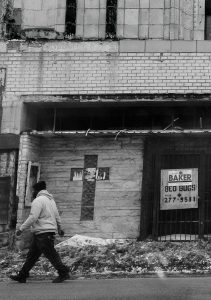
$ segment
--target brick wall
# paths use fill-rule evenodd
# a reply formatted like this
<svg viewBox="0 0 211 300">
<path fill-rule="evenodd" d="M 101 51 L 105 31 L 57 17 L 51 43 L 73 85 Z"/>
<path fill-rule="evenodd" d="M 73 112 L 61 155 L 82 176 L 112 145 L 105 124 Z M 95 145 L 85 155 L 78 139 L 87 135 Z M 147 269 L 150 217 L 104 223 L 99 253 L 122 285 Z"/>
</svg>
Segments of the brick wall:
<svg viewBox="0 0 211 300">
<path fill-rule="evenodd" d="M 136 94 L 141 93 L 154 94 L 177 93 L 182 94 L 193 93 L 202 94 L 211 92 L 210 57 L 210 41 L 138 41 L 125 40 L 118 42 L 52 42 L 46 43 L 32 42 L 28 44 L 23 42 L 12 42 L 8 43 L 0 42 L 0 68 L 6 68 L 6 84 L 3 96 L 3 106 L 2 133 L 10 132 L 19 133 L 23 99 L 23 95 L 50 95 L 101 94 L 122 94 L 127 93 Z M 43 101 L 41 96 L 38 101 Z"/>
<path fill-rule="evenodd" d="M 141 186 L 143 163 L 143 143 L 142 139 L 128 138 L 115 140 L 110 138 L 104 139 L 100 138 L 96 139 L 84 138 L 56 137 L 46 138 L 43 137 L 40 142 L 40 151 L 39 161 L 41 165 L 41 179 L 46 180 L 49 192 L 53 194 L 60 210 L 62 220 L 67 236 L 75 234 L 84 234 L 107 238 L 135 238 L 139 236 Z M 96 187 L 94 213 L 94 221 L 80 221 L 82 190 L 83 181 L 71 181 L 70 176 L 71 168 L 84 168 L 84 155 L 98 155 L 98 167 L 110 167 L 110 179 L 105 181 L 96 181 Z M 25 135 L 21 137 L 20 155 L 20 161 L 27 161 L 26 155 L 23 160 L 23 148 L 28 150 L 29 143 L 34 146 L 34 141 L 35 137 Z M 22 177 L 21 181 L 24 185 L 25 167 L 22 162 L 22 173 L 20 170 L 18 175 Z M 21 221 L 20 214 L 23 204 L 22 194 L 19 195 L 20 199 L 19 208 L 19 221 Z M 24 186 L 19 187 L 19 193 Z M 27 216 L 22 213 L 22 219 Z"/>
</svg>

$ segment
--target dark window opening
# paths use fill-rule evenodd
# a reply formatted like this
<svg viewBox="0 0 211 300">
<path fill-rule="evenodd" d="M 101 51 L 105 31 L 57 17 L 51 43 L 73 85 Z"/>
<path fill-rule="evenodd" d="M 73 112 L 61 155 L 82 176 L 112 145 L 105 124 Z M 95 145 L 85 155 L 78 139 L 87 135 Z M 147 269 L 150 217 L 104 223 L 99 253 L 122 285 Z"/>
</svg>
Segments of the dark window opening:
<svg viewBox="0 0 211 300">
<path fill-rule="evenodd" d="M 11 178 L 9 177 L 1 177 L 0 180 L 0 224 L 3 225 L 8 223 L 9 203 L 10 193 L 10 182 Z"/>
<path fill-rule="evenodd" d="M 110 130 L 133 129 L 148 130 L 193 129 L 211 129 L 211 107 L 207 106 L 184 106 L 141 106 L 101 107 L 93 107 L 55 108 L 41 108 L 37 109 L 36 114 L 34 108 L 30 110 L 36 115 L 34 125 L 30 124 L 30 128 L 40 131 L 54 130 L 58 131 L 79 130 L 85 130 L 89 129 L 96 130 Z M 25 124 L 25 128 L 29 128 L 29 124 Z"/>
<path fill-rule="evenodd" d="M 66 26 L 65 30 L 65 34 L 68 36 L 75 36 L 76 30 L 76 19 L 77 5 L 77 1 L 75 0 L 67 0 L 66 3 L 66 17 L 65 24 Z"/>
<path fill-rule="evenodd" d="M 116 36 L 117 17 L 117 0 L 107 0 L 106 17 L 106 38 L 115 38 Z"/>
<path fill-rule="evenodd" d="M 205 39 L 207 40 L 211 40 L 211 2 L 210 0 L 206 0 L 205 3 Z"/>
</svg>

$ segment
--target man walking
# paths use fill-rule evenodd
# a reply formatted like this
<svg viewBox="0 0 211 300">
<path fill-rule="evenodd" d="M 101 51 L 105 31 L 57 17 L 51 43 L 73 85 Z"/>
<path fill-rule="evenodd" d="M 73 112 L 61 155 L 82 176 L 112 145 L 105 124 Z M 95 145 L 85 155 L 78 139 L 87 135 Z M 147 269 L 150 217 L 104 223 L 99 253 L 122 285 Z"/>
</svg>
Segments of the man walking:
<svg viewBox="0 0 211 300">
<path fill-rule="evenodd" d="M 65 280 L 70 278 L 69 273 L 69 268 L 63 264 L 58 253 L 55 251 L 54 244 L 55 234 L 58 230 L 59 235 L 62 236 L 65 234 L 61 228 L 61 220 L 58 212 L 57 207 L 52 195 L 48 193 L 46 189 L 46 185 L 45 181 L 40 181 L 33 186 L 34 194 L 33 194 L 35 199 L 32 202 L 30 214 L 26 221 L 21 225 L 19 230 L 17 230 L 16 235 L 20 236 L 23 231 L 31 227 L 33 231 L 33 237 L 32 242 L 29 249 L 26 260 L 22 268 L 17 275 L 11 275 L 10 278 L 21 283 L 25 283 L 30 271 L 37 261 L 42 253 L 47 258 L 58 272 L 59 276 L 53 280 L 53 283 L 59 283 Z"/>
</svg>

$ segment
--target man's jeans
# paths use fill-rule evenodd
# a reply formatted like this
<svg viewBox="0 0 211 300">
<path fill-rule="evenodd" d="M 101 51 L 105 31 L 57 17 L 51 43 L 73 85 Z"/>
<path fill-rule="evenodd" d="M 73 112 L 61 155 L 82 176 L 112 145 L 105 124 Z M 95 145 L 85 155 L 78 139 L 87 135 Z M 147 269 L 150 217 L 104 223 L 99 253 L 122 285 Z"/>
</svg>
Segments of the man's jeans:
<svg viewBox="0 0 211 300">
<path fill-rule="evenodd" d="M 68 272 L 68 267 L 63 264 L 58 253 L 56 251 L 54 247 L 54 241 L 55 237 L 54 233 L 44 233 L 37 235 L 33 235 L 33 239 L 28 252 L 26 260 L 22 268 L 19 273 L 20 276 L 25 278 L 29 276 L 29 272 L 33 267 L 41 255 L 42 253 L 47 258 L 58 272 L 60 276 L 66 275 Z"/>
</svg>

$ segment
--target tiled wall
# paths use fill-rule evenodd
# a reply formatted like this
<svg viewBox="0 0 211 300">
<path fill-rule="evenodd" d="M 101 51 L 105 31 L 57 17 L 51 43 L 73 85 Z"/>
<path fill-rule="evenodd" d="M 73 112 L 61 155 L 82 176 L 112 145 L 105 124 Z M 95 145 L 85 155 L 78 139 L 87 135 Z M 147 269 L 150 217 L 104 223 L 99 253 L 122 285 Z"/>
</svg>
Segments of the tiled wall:
<svg viewBox="0 0 211 300">
<path fill-rule="evenodd" d="M 182 40 L 204 40 L 204 30 L 205 0 L 118 0 L 117 17 L 117 38 L 161 39 Z M 45 27 L 53 28 L 60 32 L 65 32 L 65 26 L 66 0 L 25 0 L 21 2 L 20 0 L 15 0 L 14 7 L 22 9 L 22 28 Z M 106 10 L 106 0 L 77 0 L 76 38 L 92 39 L 105 38 Z"/>
</svg>

